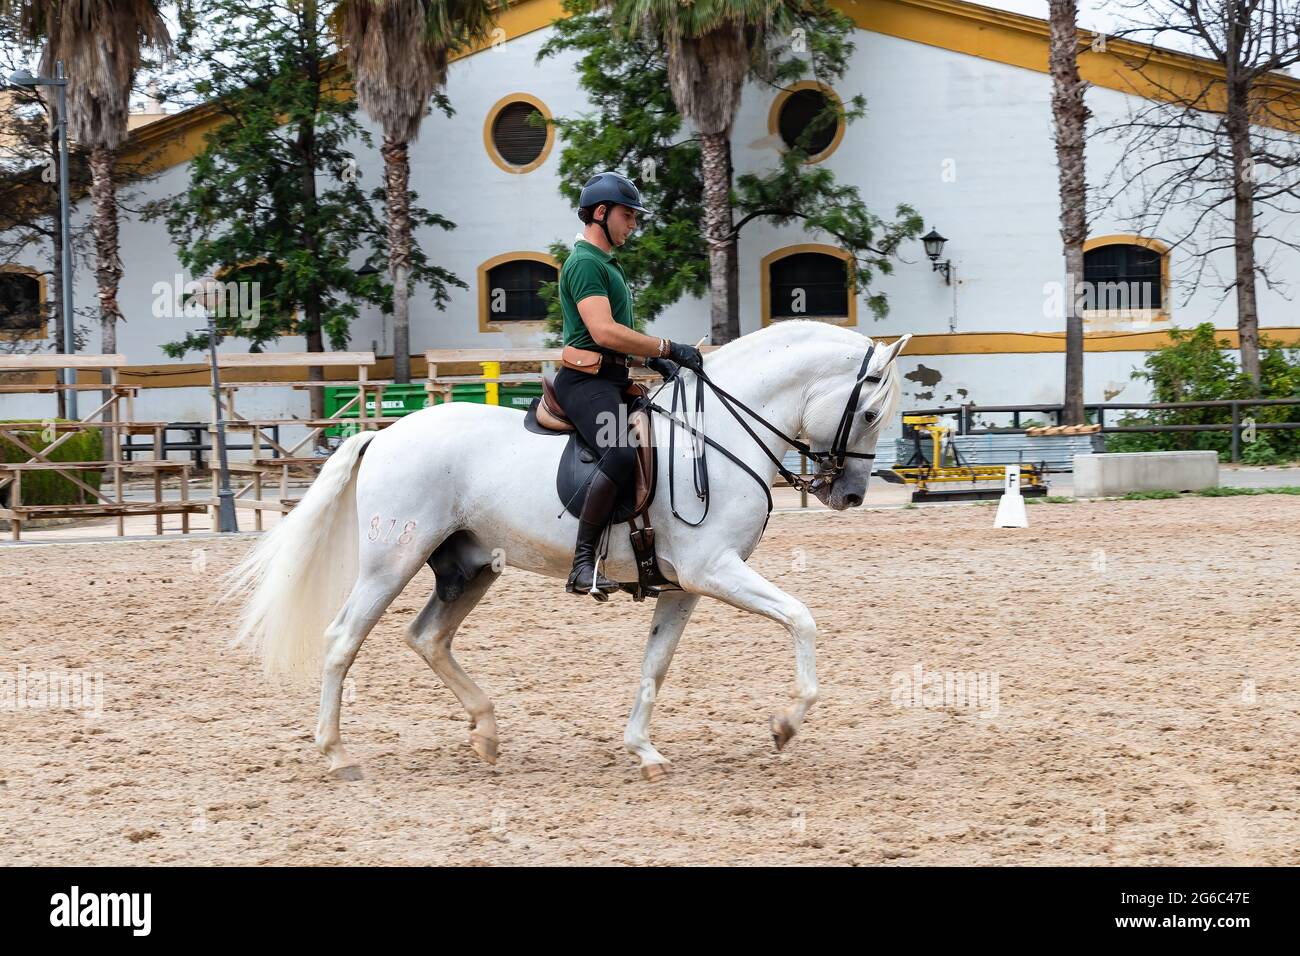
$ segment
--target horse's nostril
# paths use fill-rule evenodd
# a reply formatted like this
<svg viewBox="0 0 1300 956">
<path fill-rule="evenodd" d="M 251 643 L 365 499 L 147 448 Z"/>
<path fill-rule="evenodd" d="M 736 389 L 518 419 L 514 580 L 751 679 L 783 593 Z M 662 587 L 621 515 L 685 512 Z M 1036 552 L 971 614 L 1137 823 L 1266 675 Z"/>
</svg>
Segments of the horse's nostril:
<svg viewBox="0 0 1300 956">
<path fill-rule="evenodd" d="M 863 498 L 861 495 L 853 494 L 848 494 L 845 499 L 848 507 L 856 507 L 862 504 Z"/>
</svg>

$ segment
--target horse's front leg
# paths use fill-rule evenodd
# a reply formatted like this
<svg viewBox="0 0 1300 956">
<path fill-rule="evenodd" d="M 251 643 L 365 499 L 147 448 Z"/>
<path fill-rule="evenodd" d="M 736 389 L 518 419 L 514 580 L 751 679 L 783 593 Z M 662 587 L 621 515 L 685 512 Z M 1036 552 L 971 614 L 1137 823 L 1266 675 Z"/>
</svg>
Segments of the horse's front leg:
<svg viewBox="0 0 1300 956">
<path fill-rule="evenodd" d="M 648 732 L 656 698 L 674 654 L 679 639 L 698 600 L 698 595 L 677 591 L 666 591 L 657 598 L 651 631 L 645 647 L 639 687 L 625 731 L 624 740 L 625 748 L 639 759 L 642 776 L 649 781 L 667 775 L 669 763 L 650 742 Z"/>
<path fill-rule="evenodd" d="M 775 746 L 779 751 L 798 732 L 808 711 L 818 700 L 818 686 L 816 672 L 816 625 L 812 614 L 804 604 L 782 591 L 751 568 L 735 553 L 723 559 L 712 562 L 705 573 L 696 578 L 683 579 L 682 584 L 690 590 L 713 597 L 740 609 L 758 614 L 780 623 L 792 635 L 795 652 L 797 701 L 771 717 L 770 727 Z"/>
</svg>

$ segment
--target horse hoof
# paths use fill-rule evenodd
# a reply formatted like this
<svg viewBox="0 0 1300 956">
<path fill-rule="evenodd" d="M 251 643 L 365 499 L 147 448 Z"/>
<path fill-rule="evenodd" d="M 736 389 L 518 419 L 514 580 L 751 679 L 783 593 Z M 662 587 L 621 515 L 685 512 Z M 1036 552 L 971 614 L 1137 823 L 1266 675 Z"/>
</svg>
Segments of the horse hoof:
<svg viewBox="0 0 1300 956">
<path fill-rule="evenodd" d="M 354 764 L 331 769 L 329 773 L 330 777 L 336 780 L 345 781 L 358 781 L 363 779 L 363 774 L 359 765 Z"/>
<path fill-rule="evenodd" d="M 499 757 L 498 743 L 497 739 L 471 734 L 470 739 L 471 747 L 479 758 L 491 765 L 495 765 Z"/>
<path fill-rule="evenodd" d="M 788 723 L 784 717 L 773 716 L 770 721 L 770 729 L 776 750 L 780 752 L 795 734 L 795 729 Z"/>
<path fill-rule="evenodd" d="M 666 763 L 649 763 L 641 766 L 641 774 L 644 780 L 648 782 L 655 782 L 663 780 L 670 776 L 670 766 Z"/>
</svg>

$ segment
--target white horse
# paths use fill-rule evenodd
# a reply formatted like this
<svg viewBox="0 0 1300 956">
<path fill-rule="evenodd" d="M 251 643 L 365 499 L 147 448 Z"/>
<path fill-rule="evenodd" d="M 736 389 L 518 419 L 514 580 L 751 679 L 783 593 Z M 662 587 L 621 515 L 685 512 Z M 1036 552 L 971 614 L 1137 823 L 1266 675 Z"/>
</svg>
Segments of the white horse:
<svg viewBox="0 0 1300 956">
<path fill-rule="evenodd" d="M 563 579 L 570 567 L 578 520 L 564 510 L 555 490 L 555 475 L 566 438 L 527 432 L 518 410 L 470 403 L 447 403 L 407 416 L 383 431 L 354 434 L 334 452 L 300 503 L 231 571 L 229 594 L 245 597 L 236 642 L 258 649 L 267 672 L 307 674 L 324 663 L 316 741 L 336 778 L 359 779 L 360 770 L 341 745 L 339 721 L 344 678 L 369 631 L 437 548 L 443 556 L 438 588 L 406 631 L 406 641 L 454 692 L 470 716 L 470 745 L 482 760 L 497 762 L 498 734 L 492 701 L 452 657 L 451 644 L 458 627 L 508 565 Z M 748 474 L 715 450 L 707 452 L 711 484 L 716 494 L 706 520 L 697 529 L 673 517 L 668 506 L 668 420 L 655 416 L 659 487 L 649 513 L 663 574 L 683 589 L 658 596 L 637 690 L 623 740 L 647 780 L 666 774 L 669 765 L 647 736 L 654 702 L 692 609 L 702 594 L 779 622 L 793 636 L 798 700 L 772 718 L 771 729 L 778 749 L 791 739 L 818 698 L 814 619 L 806 605 L 777 588 L 744 563 L 758 544 L 768 517 L 768 493 Z M 860 391 L 847 448 L 861 457 L 874 453 L 880 428 L 896 410 L 900 389 L 894 361 L 910 336 L 880 349 L 856 332 L 814 321 L 787 321 L 743 337 L 706 356 L 708 378 L 788 436 L 805 435 L 813 449 L 828 449 L 850 398 Z M 771 483 L 778 468 L 707 389 L 703 431 Z M 850 456 L 838 476 L 815 491 L 828 508 L 841 510 L 862 504 L 871 471 L 870 459 Z M 635 582 L 638 575 L 628 537 L 621 524 L 611 530 L 604 572 L 616 581 Z M 680 511 L 693 521 L 697 500 L 689 490 L 693 444 L 679 428 L 675 448 Z M 778 457 L 791 446 L 751 421 L 767 448 Z M 868 353 L 871 384 L 855 391 Z M 556 602 L 576 600 L 556 586 Z M 694 375 L 682 369 L 685 383 L 694 385 Z"/>
</svg>

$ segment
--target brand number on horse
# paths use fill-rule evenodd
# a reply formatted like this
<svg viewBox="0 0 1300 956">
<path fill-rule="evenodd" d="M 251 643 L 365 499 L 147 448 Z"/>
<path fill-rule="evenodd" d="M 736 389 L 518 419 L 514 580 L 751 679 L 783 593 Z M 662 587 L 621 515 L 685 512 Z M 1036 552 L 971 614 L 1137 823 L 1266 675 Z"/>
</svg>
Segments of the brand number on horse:
<svg viewBox="0 0 1300 956">
<path fill-rule="evenodd" d="M 398 521 L 396 517 L 385 520 L 379 515 L 374 515 L 371 520 L 367 537 L 371 541 L 381 540 L 385 542 L 392 542 L 392 533 L 396 528 Z M 396 544 L 403 545 L 409 543 L 417 525 L 417 521 L 408 521 L 403 525 L 402 532 L 396 537 Z"/>
</svg>

